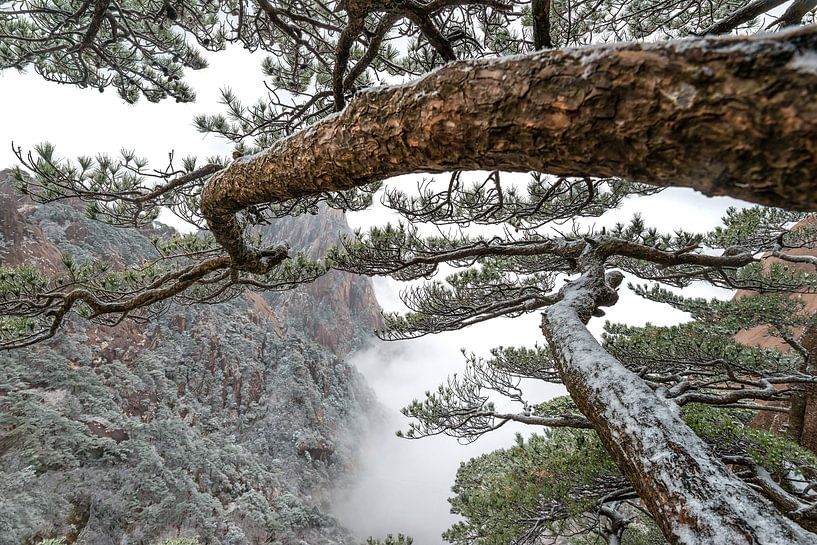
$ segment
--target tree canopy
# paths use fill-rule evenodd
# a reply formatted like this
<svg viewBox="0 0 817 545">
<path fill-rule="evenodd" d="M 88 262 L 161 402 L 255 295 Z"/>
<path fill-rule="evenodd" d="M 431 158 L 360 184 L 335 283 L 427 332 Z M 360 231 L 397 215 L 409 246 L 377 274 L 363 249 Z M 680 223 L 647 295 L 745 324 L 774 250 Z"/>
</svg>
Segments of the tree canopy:
<svg viewBox="0 0 817 545">
<path fill-rule="evenodd" d="M 198 117 L 197 128 L 235 142 L 234 158 L 185 159 L 157 169 L 133 153 L 63 159 L 50 143 L 17 152 L 22 165 L 14 172 L 19 189 L 38 203 L 78 198 L 91 218 L 126 228 L 145 226 L 165 207 L 201 230 L 193 235 L 156 238 L 154 256 L 129 269 L 65 256 L 62 271 L 40 271 L 30 265 L 0 268 L 0 341 L 9 349 L 49 340 L 70 320 L 116 323 L 148 319 L 168 301 L 218 303 L 247 290 L 284 290 L 334 269 L 418 281 L 402 294 L 410 313 L 387 316 L 383 338 L 407 338 L 460 328 L 492 318 L 541 311 L 547 348 L 532 350 L 498 349 L 488 364 L 472 358 L 468 373 L 407 410 L 420 419 L 414 435 L 444 432 L 470 438 L 509 421 L 594 431 L 551 431 L 546 443 L 595 437 L 642 508 L 670 543 L 817 543 L 808 526 L 817 508 L 809 485 L 798 489 L 739 449 L 725 456 L 689 412 L 699 404 L 731 410 L 767 410 L 756 401 L 793 401 L 815 378 L 798 329 L 812 327 L 791 299 L 775 295 L 815 292 L 814 258 L 798 253 L 816 243 L 807 211 L 814 210 L 817 133 L 817 27 L 807 26 L 748 37 L 713 38 L 706 35 L 758 29 L 760 17 L 784 2 L 639 2 L 476 1 L 206 2 L 79 1 L 6 3 L 0 11 L 0 68 L 33 68 L 47 80 L 118 92 L 124 100 L 193 100 L 182 71 L 206 66 L 201 50 L 218 51 L 233 43 L 264 52 L 268 96 L 247 107 L 225 90 L 227 113 Z M 630 222 L 603 226 L 603 215 L 623 201 L 652 194 L 658 186 L 685 186 L 774 206 L 736 210 L 712 233 L 660 232 L 636 216 Z M 323 205 L 351 211 L 367 208 L 375 196 L 406 221 L 349 237 L 317 261 L 262 237 L 260 228 L 284 216 L 313 212 Z M 681 288 L 697 282 L 761 293 L 729 304 L 686 299 L 660 287 L 635 287 L 638 294 L 689 312 L 696 321 L 673 328 L 610 326 L 602 347 L 585 326 L 616 302 L 624 277 Z M 518 393 L 518 377 L 561 382 L 574 403 L 533 408 Z M 768 324 L 794 352 L 782 355 L 739 346 L 728 338 L 746 326 Z M 813 20 L 814 2 L 797 0 L 769 27 L 786 27 Z M 387 177 L 418 173 L 448 173 L 448 180 L 422 181 L 415 192 L 380 184 Z M 498 414 L 480 390 L 486 385 L 523 405 L 521 413 Z M 704 415 L 749 449 L 739 418 Z M 507 179 L 507 172 L 532 172 L 527 186 Z M 433 278 L 443 266 L 455 270 L 443 281 Z M 487 171 L 478 178 L 462 172 Z"/>
</svg>

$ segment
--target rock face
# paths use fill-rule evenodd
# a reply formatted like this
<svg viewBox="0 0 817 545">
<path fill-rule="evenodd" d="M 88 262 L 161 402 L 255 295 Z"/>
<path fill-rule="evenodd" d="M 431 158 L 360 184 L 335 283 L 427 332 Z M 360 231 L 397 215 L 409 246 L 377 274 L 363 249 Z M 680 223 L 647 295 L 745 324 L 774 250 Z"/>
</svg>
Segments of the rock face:
<svg viewBox="0 0 817 545">
<path fill-rule="evenodd" d="M 753 425 L 761 428 L 785 433 L 792 439 L 808 450 L 817 453 L 817 388 L 814 384 L 800 387 L 800 395 L 796 396 L 790 408 L 790 413 L 771 411 L 760 412 L 753 420 Z M 768 326 L 762 325 L 739 332 L 735 337 L 737 341 L 747 345 L 774 349 L 786 352 L 793 349 L 778 336 L 770 335 Z M 809 364 L 813 369 L 817 359 L 817 329 L 808 328 L 791 332 L 794 339 L 809 352 Z M 817 315 L 817 294 L 792 294 L 803 303 L 803 313 L 810 315 Z M 787 267 L 813 273 L 815 267 L 807 264 L 785 263 Z M 815 255 L 814 249 L 796 248 L 786 251 L 794 255 Z M 734 297 L 752 296 L 752 292 L 740 289 Z M 777 258 L 768 257 L 763 260 L 766 265 L 781 261 Z M 788 406 L 788 403 L 769 402 L 770 404 Z M 788 386 L 780 384 L 780 389 Z"/>
<path fill-rule="evenodd" d="M 346 544 L 352 541 L 326 511 L 333 482 L 354 468 L 357 438 L 377 404 L 361 377 L 342 360 L 380 324 L 380 314 L 368 280 L 334 273 L 296 291 L 272 294 L 249 293 L 221 305 L 171 306 L 161 318 L 148 324 L 126 323 L 114 328 L 76 323 L 49 343 L 0 355 L 0 545 L 34 544 L 44 537 L 60 537 L 80 545 L 152 544 L 173 536 L 197 536 L 203 544 Z M 0 261 L 4 266 L 30 262 L 49 272 L 59 269 L 63 252 L 79 260 L 104 258 L 121 265 L 152 255 L 149 237 L 158 232 L 119 229 L 89 220 L 72 203 L 37 206 L 16 196 L 0 171 Z M 348 229 L 341 213 L 330 211 L 319 216 L 284 220 L 271 227 L 268 236 L 317 253 L 333 242 L 335 233 Z"/>
</svg>

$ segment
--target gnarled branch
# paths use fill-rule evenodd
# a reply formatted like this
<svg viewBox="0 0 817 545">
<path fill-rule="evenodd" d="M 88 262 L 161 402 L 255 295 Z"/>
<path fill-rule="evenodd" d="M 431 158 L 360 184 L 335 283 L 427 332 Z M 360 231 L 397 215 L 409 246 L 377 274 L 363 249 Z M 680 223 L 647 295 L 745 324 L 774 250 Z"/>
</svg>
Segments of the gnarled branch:
<svg viewBox="0 0 817 545">
<path fill-rule="evenodd" d="M 799 209 L 814 209 L 817 201 L 817 104 L 812 98 L 817 90 L 817 71 L 812 67 L 817 51 L 817 26 L 745 38 L 710 38 L 646 44 L 610 45 L 572 50 L 548 51 L 525 56 L 453 63 L 409 85 L 371 89 L 359 94 L 343 112 L 279 142 L 260 154 L 242 158 L 213 176 L 202 194 L 201 209 L 216 237 L 239 264 L 253 264 L 233 216 L 247 206 L 351 188 L 400 174 L 470 169 L 517 171 L 535 170 L 562 176 L 620 177 L 656 185 L 692 187 L 709 195 L 729 195 L 756 202 Z"/>
</svg>

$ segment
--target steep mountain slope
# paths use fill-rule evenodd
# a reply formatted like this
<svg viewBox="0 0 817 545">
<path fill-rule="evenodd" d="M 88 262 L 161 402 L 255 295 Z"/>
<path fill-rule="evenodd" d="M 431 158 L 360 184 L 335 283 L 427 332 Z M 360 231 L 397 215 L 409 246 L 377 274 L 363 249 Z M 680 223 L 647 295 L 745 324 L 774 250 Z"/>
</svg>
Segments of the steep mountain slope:
<svg viewBox="0 0 817 545">
<path fill-rule="evenodd" d="M 47 344 L 0 354 L 0 545 L 20 545 L 59 535 L 82 545 L 149 544 L 171 536 L 198 536 L 202 543 L 230 545 L 272 543 L 344 544 L 352 542 L 326 511 L 332 483 L 355 467 L 355 438 L 375 411 L 375 400 L 360 376 L 342 360 L 381 322 L 369 281 L 335 273 L 297 291 L 274 294 L 248 293 L 225 304 L 170 308 L 158 321 L 147 324 L 125 323 L 115 328 L 77 324 Z M 106 259 L 120 265 L 151 255 L 150 233 L 119 229 L 85 219 L 72 203 L 38 206 L 16 196 L 0 171 L 0 262 L 5 265 L 33 263 L 46 270 L 58 270 L 63 253 L 78 259 Z M 285 220 L 270 228 L 269 237 L 285 239 L 295 247 L 319 250 L 333 242 L 333 234 L 347 228 L 341 213 L 329 211 L 319 216 Z"/>
</svg>

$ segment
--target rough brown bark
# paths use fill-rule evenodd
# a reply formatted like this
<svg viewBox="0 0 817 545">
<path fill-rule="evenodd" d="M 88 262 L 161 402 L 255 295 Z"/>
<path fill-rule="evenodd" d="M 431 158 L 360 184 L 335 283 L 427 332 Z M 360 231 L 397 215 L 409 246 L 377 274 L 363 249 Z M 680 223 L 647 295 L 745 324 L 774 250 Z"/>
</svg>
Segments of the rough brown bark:
<svg viewBox="0 0 817 545">
<path fill-rule="evenodd" d="M 804 395 L 804 408 L 803 425 L 800 440 L 801 446 L 817 454 L 817 386 L 813 385 L 806 385 Z"/>
<path fill-rule="evenodd" d="M 801 446 L 817 454 L 817 385 L 809 384 L 803 386 L 793 401 L 791 407 L 792 413 L 797 409 L 799 418 L 795 419 L 790 418 L 790 425 L 798 435 L 795 440 L 799 442 Z M 809 354 L 801 371 L 813 373 L 817 370 L 817 327 L 812 326 L 805 329 L 800 343 Z M 795 408 L 795 399 L 798 403 Z"/>
<path fill-rule="evenodd" d="M 710 195 L 729 195 L 760 203 L 803 209 L 817 209 L 817 26 L 743 38 L 706 38 L 646 44 L 622 44 L 543 52 L 510 58 L 454 62 L 408 85 L 371 89 L 358 95 L 342 112 L 277 143 L 257 155 L 243 157 L 212 177 L 203 194 L 201 208 L 215 235 L 240 265 L 239 232 L 229 218 L 249 205 L 346 189 L 400 174 L 472 169 L 515 171 L 535 170 L 563 176 L 615 176 L 658 185 L 692 187 Z"/>
<path fill-rule="evenodd" d="M 638 376 L 631 372 L 602 348 L 584 325 L 598 304 L 611 304 L 617 299 L 614 290 L 603 278 L 603 267 L 598 263 L 595 273 L 586 274 L 563 290 L 564 299 L 543 312 L 543 331 L 553 351 L 562 380 L 579 408 L 592 423 L 606 448 L 611 454 L 661 528 L 666 538 L 674 545 L 792 545 L 817 543 L 817 537 L 780 514 L 772 504 L 736 477 L 711 454 L 707 446 L 681 419 L 677 407 L 656 395 Z"/>
<path fill-rule="evenodd" d="M 110 0 L 97 0 L 94 6 L 94 10 L 88 27 L 79 45 L 77 46 L 80 51 L 90 46 L 100 29 L 110 3 Z"/>
<path fill-rule="evenodd" d="M 550 14 L 551 4 L 550 0 L 531 0 L 531 9 L 533 21 L 533 30 L 534 48 L 538 50 L 545 49 L 549 49 L 553 46 L 550 31 Z"/>
<path fill-rule="evenodd" d="M 789 404 L 788 421 L 785 429 L 786 435 L 789 439 L 799 444 L 802 444 L 803 429 L 805 425 L 806 405 L 806 396 L 803 390 L 799 389 L 792 392 L 791 396 L 791 400 Z"/>
</svg>

